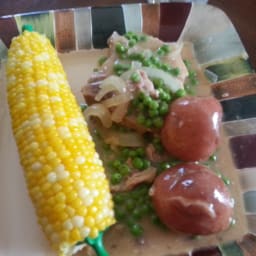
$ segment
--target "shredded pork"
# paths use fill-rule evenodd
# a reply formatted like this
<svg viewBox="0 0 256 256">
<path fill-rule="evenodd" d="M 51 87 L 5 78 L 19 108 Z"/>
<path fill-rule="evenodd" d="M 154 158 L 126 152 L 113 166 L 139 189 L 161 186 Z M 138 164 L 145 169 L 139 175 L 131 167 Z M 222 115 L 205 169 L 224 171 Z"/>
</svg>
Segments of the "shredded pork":
<svg viewBox="0 0 256 256">
<path fill-rule="evenodd" d="M 151 184 L 153 181 L 156 175 L 156 168 L 152 167 L 149 167 L 149 168 L 143 171 L 136 171 L 131 174 L 124 182 L 117 185 L 115 185 L 111 186 L 111 192 L 122 192 L 129 191 L 133 189 L 140 184 L 145 183 Z"/>
</svg>

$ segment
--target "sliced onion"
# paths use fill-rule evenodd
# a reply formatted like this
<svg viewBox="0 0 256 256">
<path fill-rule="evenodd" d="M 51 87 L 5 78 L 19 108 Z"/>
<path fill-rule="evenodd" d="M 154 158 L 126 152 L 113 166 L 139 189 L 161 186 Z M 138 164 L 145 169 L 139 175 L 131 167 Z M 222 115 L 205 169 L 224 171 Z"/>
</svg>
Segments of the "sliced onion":
<svg viewBox="0 0 256 256">
<path fill-rule="evenodd" d="M 131 133 L 116 133 L 118 132 L 114 133 L 105 138 L 104 139 L 107 144 L 110 144 L 118 146 L 129 147 L 140 147 L 144 146 L 143 138 L 139 135 L 140 134 L 129 132 Z"/>
<path fill-rule="evenodd" d="M 88 107 L 84 112 L 85 119 L 88 121 L 89 120 L 91 116 L 98 117 L 100 120 L 103 126 L 107 128 L 110 128 L 112 125 L 111 115 L 108 109 L 102 104 L 97 104 L 99 103 L 95 104 L 94 104 Z"/>
<path fill-rule="evenodd" d="M 105 142 L 105 143 L 117 146 L 130 147 L 140 147 L 144 146 L 144 141 L 142 135 L 139 134 L 135 132 L 123 132 L 115 131 L 111 129 L 107 129 L 101 128 L 103 129 L 99 129 L 99 131 Z"/>
<path fill-rule="evenodd" d="M 122 104 L 129 102 L 133 97 L 131 93 L 127 92 L 125 93 L 123 93 L 112 97 L 103 101 L 102 100 L 102 104 L 108 108 L 114 107 L 119 105 Z"/>
<path fill-rule="evenodd" d="M 151 67 L 141 67 L 140 69 L 146 72 L 149 78 L 158 78 L 162 79 L 167 87 L 171 92 L 175 92 L 179 89 L 182 89 L 183 87 L 183 86 L 181 81 L 170 74 L 160 69 L 155 68 Z M 135 70 L 128 70 L 121 75 L 121 77 L 125 80 L 129 79 L 129 78 L 134 71 Z"/>
<path fill-rule="evenodd" d="M 137 69 L 141 68 L 142 65 L 141 62 L 137 61 L 132 61 L 131 64 L 131 69 Z"/>
<path fill-rule="evenodd" d="M 123 119 L 127 112 L 128 108 L 128 103 L 129 102 L 118 105 L 112 113 L 111 117 L 112 121 L 117 122 L 115 123 L 120 123 Z"/>
<path fill-rule="evenodd" d="M 100 86 L 101 89 L 100 90 L 95 97 L 96 102 L 97 101 L 100 101 L 104 96 L 111 92 L 112 92 L 116 91 L 120 93 L 124 93 L 126 90 L 126 84 L 123 79 L 117 76 L 112 75 L 103 80 Z"/>
</svg>

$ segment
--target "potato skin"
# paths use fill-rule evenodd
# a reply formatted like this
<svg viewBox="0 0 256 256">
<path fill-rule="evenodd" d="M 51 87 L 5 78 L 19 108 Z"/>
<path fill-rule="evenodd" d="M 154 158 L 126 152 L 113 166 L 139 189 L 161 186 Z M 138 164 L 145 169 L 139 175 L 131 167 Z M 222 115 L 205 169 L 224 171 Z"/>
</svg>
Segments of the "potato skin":
<svg viewBox="0 0 256 256">
<path fill-rule="evenodd" d="M 183 97 L 176 100 L 171 104 L 170 108 L 161 131 L 161 140 L 163 145 L 169 154 L 184 161 L 200 161 L 207 160 L 214 152 L 219 143 L 221 119 L 222 119 L 222 108 L 219 102 L 213 97 L 203 97 L 190 96 L 186 97 Z"/>
<path fill-rule="evenodd" d="M 184 163 L 168 169 L 159 175 L 155 180 L 151 190 L 152 202 L 157 214 L 162 222 L 169 228 L 184 233 L 196 235 L 208 235 L 222 231 L 228 228 L 232 219 L 234 203 L 234 201 L 231 197 L 227 187 L 221 179 L 207 167 L 193 163 Z"/>
</svg>

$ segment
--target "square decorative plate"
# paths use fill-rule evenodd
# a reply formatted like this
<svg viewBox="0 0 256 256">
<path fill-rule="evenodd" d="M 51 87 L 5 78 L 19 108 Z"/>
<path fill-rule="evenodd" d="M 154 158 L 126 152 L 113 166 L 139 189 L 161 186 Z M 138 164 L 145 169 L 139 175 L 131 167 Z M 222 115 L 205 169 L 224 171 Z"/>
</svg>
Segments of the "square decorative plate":
<svg viewBox="0 0 256 256">
<path fill-rule="evenodd" d="M 127 4 L 104 7 L 91 7 L 21 14 L 0 18 L 0 59 L 4 61 L 12 38 L 20 33 L 23 24 L 32 24 L 35 30 L 46 35 L 61 55 L 61 59 L 65 64 L 66 59 L 79 57 L 79 53 L 86 49 L 106 47 L 107 39 L 114 30 L 122 34 L 128 31 L 141 32 L 156 36 L 165 41 L 187 41 L 192 43 L 198 67 L 202 70 L 206 81 L 205 88 L 219 100 L 224 110 L 223 125 L 228 142 L 233 168 L 240 180 L 245 214 L 249 229 L 247 234 L 242 234 L 239 239 L 228 243 L 224 243 L 206 248 L 198 248 L 190 253 L 181 255 L 206 256 L 256 256 L 256 250 L 256 109 L 256 76 L 250 64 L 248 56 L 235 29 L 226 15 L 220 10 L 212 6 L 204 4 L 178 3 L 163 3 L 159 4 Z M 12 136 L 9 119 L 4 85 L 5 75 L 3 69 L 0 78 L 0 122 L 0 159 L 1 163 L 0 180 L 0 256 L 32 255 L 39 256 L 54 255 L 36 222 L 32 206 L 28 198 L 16 149 Z M 74 90 L 77 96 L 86 78 L 82 77 Z M 69 69 L 68 74 L 73 71 L 72 67 Z M 77 98 L 82 101 L 81 95 Z M 72 66 L 72 62 L 67 64 Z"/>
</svg>

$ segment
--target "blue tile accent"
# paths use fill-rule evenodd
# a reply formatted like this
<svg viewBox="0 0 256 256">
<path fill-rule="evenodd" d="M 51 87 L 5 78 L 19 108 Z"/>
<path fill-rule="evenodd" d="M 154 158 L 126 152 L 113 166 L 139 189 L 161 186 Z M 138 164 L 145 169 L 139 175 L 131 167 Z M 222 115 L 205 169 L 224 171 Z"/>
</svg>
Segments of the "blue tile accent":
<svg viewBox="0 0 256 256">
<path fill-rule="evenodd" d="M 256 213 L 256 191 L 249 191 L 244 193 L 244 198 L 245 208 L 247 212 L 252 213 Z"/>
<path fill-rule="evenodd" d="M 223 256 L 242 256 L 244 255 L 241 249 L 236 242 L 230 242 L 232 243 L 228 243 L 220 246 L 219 247 L 221 251 Z"/>
<path fill-rule="evenodd" d="M 124 34 L 125 32 L 125 24 L 123 10 L 121 6 L 114 6 L 112 7 L 95 7 L 91 9 L 92 21 L 92 36 L 93 46 L 96 48 L 103 48 L 107 46 L 107 40 L 114 30 L 120 34 Z"/>
<path fill-rule="evenodd" d="M 238 120 L 243 119 L 256 117 L 256 95 L 248 95 L 250 96 L 246 96 L 239 98 L 223 101 L 221 101 L 224 113 L 223 121 L 227 121 Z"/>
</svg>

